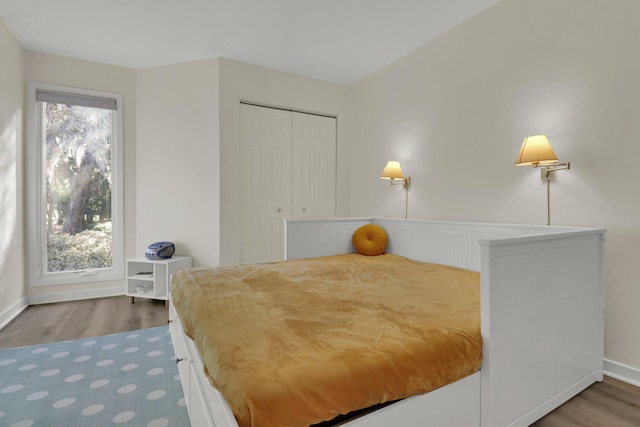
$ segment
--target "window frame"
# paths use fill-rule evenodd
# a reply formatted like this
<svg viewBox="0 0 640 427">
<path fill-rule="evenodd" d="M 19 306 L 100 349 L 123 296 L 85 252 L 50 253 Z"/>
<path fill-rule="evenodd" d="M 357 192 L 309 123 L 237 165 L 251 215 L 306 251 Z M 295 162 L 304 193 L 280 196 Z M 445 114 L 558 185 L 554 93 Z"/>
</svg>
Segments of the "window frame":
<svg viewBox="0 0 640 427">
<path fill-rule="evenodd" d="M 124 279 L 124 213 L 123 204 L 124 196 L 123 173 L 124 168 L 123 157 L 123 103 L 121 94 L 82 89 L 70 87 L 31 82 L 28 85 L 28 110 L 27 183 L 28 215 L 27 219 L 28 247 L 28 282 L 30 287 L 89 283 Z M 112 266 L 108 268 L 53 272 L 43 271 L 46 264 L 47 251 L 46 247 L 47 237 L 45 214 L 46 197 L 43 192 L 46 183 L 43 169 L 46 153 L 42 140 L 43 136 L 42 115 L 38 113 L 38 103 L 36 99 L 36 91 L 46 91 L 64 94 L 114 99 L 116 104 L 112 120 L 112 212 Z"/>
</svg>

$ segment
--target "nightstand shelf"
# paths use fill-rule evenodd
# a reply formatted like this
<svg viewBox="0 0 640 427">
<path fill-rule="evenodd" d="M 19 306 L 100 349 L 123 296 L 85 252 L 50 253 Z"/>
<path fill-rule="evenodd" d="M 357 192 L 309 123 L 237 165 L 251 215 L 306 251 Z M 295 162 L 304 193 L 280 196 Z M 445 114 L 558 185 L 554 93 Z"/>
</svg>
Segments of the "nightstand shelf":
<svg viewBox="0 0 640 427">
<path fill-rule="evenodd" d="M 190 268 L 192 265 L 192 257 L 175 256 L 171 258 L 163 260 L 150 260 L 143 257 L 138 258 L 128 259 L 126 263 L 126 267 L 127 273 L 125 295 L 132 297 L 132 303 L 135 303 L 135 297 L 156 299 L 168 301 L 170 281 L 171 276 L 176 270 L 184 268 Z"/>
</svg>

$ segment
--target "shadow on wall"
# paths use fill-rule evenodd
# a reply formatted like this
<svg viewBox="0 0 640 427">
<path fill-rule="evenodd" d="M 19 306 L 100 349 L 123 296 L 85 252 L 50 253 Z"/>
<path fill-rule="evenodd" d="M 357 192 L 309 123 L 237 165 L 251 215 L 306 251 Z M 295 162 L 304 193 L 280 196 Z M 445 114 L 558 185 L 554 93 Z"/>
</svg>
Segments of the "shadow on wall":
<svg viewBox="0 0 640 427">
<path fill-rule="evenodd" d="M 16 216 L 17 212 L 17 183 L 16 179 L 17 161 L 17 119 L 18 115 L 16 113 L 2 131 L 0 138 L 0 283 L 4 282 L 3 277 L 5 276 L 9 261 L 9 256 L 12 242 L 16 235 L 17 220 Z"/>
</svg>

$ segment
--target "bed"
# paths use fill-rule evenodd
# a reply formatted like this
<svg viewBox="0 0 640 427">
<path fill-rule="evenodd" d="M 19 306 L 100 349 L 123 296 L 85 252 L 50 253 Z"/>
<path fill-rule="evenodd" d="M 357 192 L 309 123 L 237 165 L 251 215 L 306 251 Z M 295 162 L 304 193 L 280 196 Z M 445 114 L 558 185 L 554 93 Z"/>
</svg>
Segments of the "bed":
<svg viewBox="0 0 640 427">
<path fill-rule="evenodd" d="M 482 361 L 481 369 L 431 391 L 406 398 L 340 424 L 348 426 L 402 426 L 444 425 L 493 427 L 529 425 L 596 381 L 602 381 L 604 312 L 603 295 L 603 257 L 605 230 L 597 229 L 374 218 L 350 218 L 346 219 L 286 221 L 285 258 L 290 261 L 352 253 L 351 236 L 358 227 L 371 223 L 383 226 L 389 237 L 387 252 L 408 259 L 479 272 Z M 229 405 L 204 374 L 203 360 L 194 341 L 185 335 L 182 322 L 194 323 L 182 314 L 178 316 L 172 301 L 170 308 L 170 326 L 187 407 L 194 426 L 232 427 L 238 425 Z"/>
</svg>

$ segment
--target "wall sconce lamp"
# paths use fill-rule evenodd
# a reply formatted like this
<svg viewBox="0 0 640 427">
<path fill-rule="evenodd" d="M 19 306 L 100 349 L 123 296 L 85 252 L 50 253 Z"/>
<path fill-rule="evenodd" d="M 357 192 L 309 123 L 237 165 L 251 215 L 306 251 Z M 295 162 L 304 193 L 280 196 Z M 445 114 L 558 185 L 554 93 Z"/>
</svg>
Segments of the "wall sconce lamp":
<svg viewBox="0 0 640 427">
<path fill-rule="evenodd" d="M 408 192 L 411 180 L 411 178 L 403 176 L 400 164 L 398 161 L 388 161 L 380 177 L 382 179 L 386 179 L 390 180 L 390 185 L 402 185 L 405 190 L 405 219 L 407 218 L 408 208 Z"/>
<path fill-rule="evenodd" d="M 552 179 L 552 173 L 558 170 L 570 170 L 570 162 L 559 162 L 555 153 L 550 143 L 545 135 L 537 135 L 524 138 L 520 152 L 515 164 L 518 166 L 531 166 L 537 168 L 541 168 L 541 179 L 547 183 L 547 225 L 550 225 L 550 182 Z"/>
</svg>

